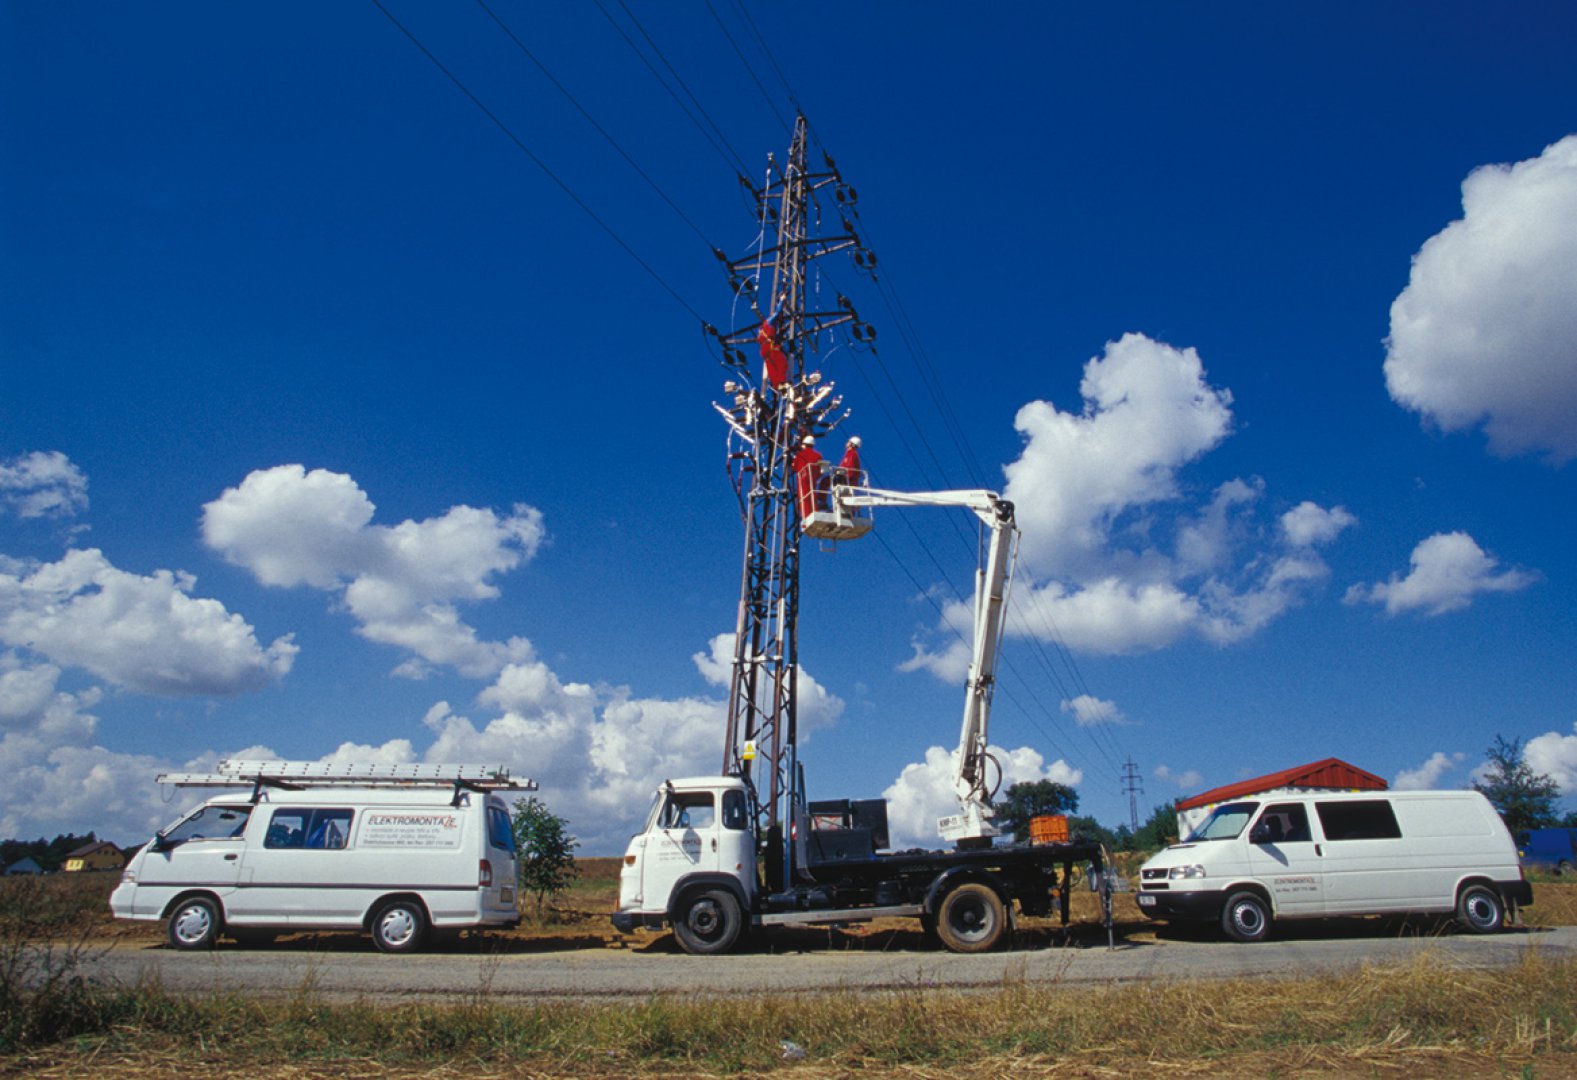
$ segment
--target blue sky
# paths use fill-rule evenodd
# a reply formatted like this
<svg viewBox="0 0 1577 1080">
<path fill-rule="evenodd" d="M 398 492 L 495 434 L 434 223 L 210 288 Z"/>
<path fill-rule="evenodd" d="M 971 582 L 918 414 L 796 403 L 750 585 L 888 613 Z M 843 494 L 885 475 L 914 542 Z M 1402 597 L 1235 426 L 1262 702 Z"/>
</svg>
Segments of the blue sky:
<svg viewBox="0 0 1577 1080">
<path fill-rule="evenodd" d="M 1496 733 L 1530 740 L 1530 760 L 1577 794 L 1577 554 L 1571 541 L 1577 429 L 1577 96 L 1570 5 L 956 5 L 768 5 L 740 4 L 427 5 L 387 0 L 387 9 L 520 141 L 517 146 L 373 4 L 0 5 L 0 835 L 88 829 L 129 841 L 174 815 L 153 774 L 242 752 L 306 758 L 503 761 L 532 777 L 594 853 L 618 849 L 660 777 L 718 768 L 742 532 L 724 470 L 721 369 L 696 324 L 740 319 L 711 247 L 740 255 L 757 233 L 735 174 L 785 152 L 791 89 L 850 183 L 888 294 L 834 259 L 821 286 L 847 290 L 879 334 L 875 356 L 842 345 L 818 363 L 841 389 L 876 482 L 897 489 L 989 485 L 1017 500 L 1025 540 L 993 732 L 1011 777 L 1076 781 L 1084 807 L 1112 825 L 1128 816 L 1119 767 L 1134 760 L 1150 804 L 1333 754 L 1398 782 L 1463 786 Z M 970 524 L 940 511 L 885 512 L 874 540 L 806 552 L 801 630 L 812 797 L 890 795 L 899 830 L 918 840 L 946 802 L 946 763 L 962 704 L 951 619 L 974 566 Z M 675 71 L 716 130 L 707 137 L 655 77 Z M 583 108 L 648 175 L 649 185 L 583 117 Z"/>
</svg>

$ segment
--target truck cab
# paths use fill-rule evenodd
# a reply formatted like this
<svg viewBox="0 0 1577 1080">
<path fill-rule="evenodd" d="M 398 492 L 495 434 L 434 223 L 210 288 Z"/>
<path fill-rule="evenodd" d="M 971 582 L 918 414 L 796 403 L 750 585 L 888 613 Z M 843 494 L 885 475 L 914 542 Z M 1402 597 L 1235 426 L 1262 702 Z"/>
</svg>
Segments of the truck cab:
<svg viewBox="0 0 1577 1080">
<path fill-rule="evenodd" d="M 701 777 L 669 781 L 658 790 L 641 831 L 629 841 L 621 869 L 619 905 L 612 922 L 625 933 L 639 926 L 656 927 L 671 922 L 683 948 L 692 953 L 722 952 L 734 945 L 744 928 L 756 894 L 755 845 L 744 782 L 736 777 Z"/>
</svg>

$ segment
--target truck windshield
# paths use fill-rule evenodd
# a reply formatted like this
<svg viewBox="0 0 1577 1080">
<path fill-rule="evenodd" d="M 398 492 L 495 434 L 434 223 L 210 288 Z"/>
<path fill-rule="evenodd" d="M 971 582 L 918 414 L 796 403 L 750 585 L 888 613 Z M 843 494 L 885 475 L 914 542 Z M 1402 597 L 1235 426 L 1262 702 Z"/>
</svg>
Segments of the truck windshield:
<svg viewBox="0 0 1577 1080">
<path fill-rule="evenodd" d="M 1234 839 L 1240 835 L 1258 808 L 1257 802 L 1239 802 L 1219 805 L 1196 830 L 1188 836 L 1186 842 Z"/>
</svg>

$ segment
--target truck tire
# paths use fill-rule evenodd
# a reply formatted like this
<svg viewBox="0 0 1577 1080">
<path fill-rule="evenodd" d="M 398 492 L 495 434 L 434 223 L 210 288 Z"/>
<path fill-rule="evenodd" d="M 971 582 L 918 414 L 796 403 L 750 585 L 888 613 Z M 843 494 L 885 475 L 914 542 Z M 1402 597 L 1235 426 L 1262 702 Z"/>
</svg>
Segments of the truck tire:
<svg viewBox="0 0 1577 1080">
<path fill-rule="evenodd" d="M 1504 906 L 1500 897 L 1494 889 L 1482 884 L 1472 884 L 1463 889 L 1459 896 L 1457 910 L 1458 921 L 1467 930 L 1477 933 L 1493 933 L 1503 928 L 1505 916 Z"/>
<path fill-rule="evenodd" d="M 1258 893 L 1243 891 L 1231 895 L 1224 906 L 1222 916 L 1222 927 L 1227 936 L 1237 941 L 1250 943 L 1264 940 L 1268 935 L 1271 923 L 1271 916 L 1267 902 Z"/>
<path fill-rule="evenodd" d="M 937 909 L 935 921 L 937 937 L 948 950 L 958 953 L 982 953 L 995 948 L 1004 938 L 1007 926 L 1005 905 L 994 889 L 984 884 L 971 882 L 959 885 L 945 895 Z"/>
<path fill-rule="evenodd" d="M 376 947 L 381 951 L 391 953 L 407 953 L 419 950 L 427 936 L 428 928 L 426 914 L 421 904 L 413 900 L 395 900 L 382 907 L 371 921 L 371 932 Z"/>
<path fill-rule="evenodd" d="M 172 947 L 183 950 L 212 950 L 216 945 L 222 921 L 218 904 L 213 898 L 206 896 L 192 896 L 180 900 L 170 912 L 167 928 L 169 941 Z"/>
<path fill-rule="evenodd" d="M 739 902 L 733 893 L 725 888 L 714 888 L 693 893 L 683 901 L 673 920 L 673 930 L 682 950 L 693 955 L 711 955 L 728 951 L 739 939 L 743 926 L 743 919 Z"/>
</svg>

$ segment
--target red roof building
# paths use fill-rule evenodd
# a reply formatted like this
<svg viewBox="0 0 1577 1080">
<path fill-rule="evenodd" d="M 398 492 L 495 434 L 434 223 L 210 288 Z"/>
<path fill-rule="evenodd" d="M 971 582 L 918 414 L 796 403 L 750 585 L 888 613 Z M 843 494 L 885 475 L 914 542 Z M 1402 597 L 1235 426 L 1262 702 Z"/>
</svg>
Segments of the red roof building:
<svg viewBox="0 0 1577 1080">
<path fill-rule="evenodd" d="M 1341 760 L 1334 757 L 1213 789 L 1180 801 L 1176 805 L 1180 839 L 1202 822 L 1217 805 L 1233 800 L 1260 795 L 1298 791 L 1327 791 L 1386 790 L 1390 786 L 1384 779 Z"/>
</svg>

